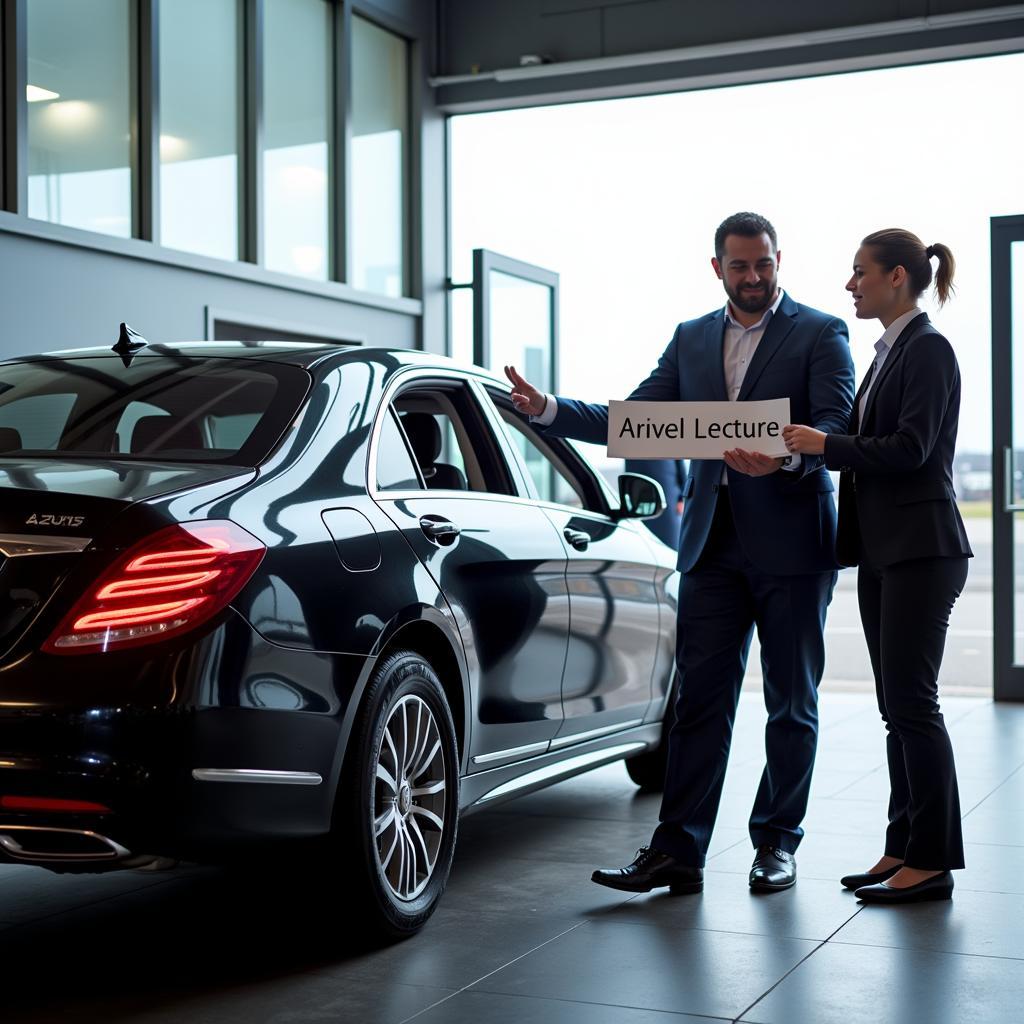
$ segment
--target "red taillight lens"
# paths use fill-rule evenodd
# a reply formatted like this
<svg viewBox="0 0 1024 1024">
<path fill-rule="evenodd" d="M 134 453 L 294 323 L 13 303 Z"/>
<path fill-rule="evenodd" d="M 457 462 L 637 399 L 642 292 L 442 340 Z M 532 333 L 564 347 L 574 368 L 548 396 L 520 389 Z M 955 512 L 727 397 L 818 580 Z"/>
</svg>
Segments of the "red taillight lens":
<svg viewBox="0 0 1024 1024">
<path fill-rule="evenodd" d="M 72 813 L 88 813 L 107 814 L 111 813 L 110 808 L 102 804 L 89 801 L 49 798 L 6 796 L 0 796 L 0 809 L 15 811 Z"/>
<path fill-rule="evenodd" d="M 265 546 L 245 530 L 226 519 L 182 524 L 165 528 L 127 551 L 82 597 L 43 646 L 43 650 L 57 654 L 85 653 L 152 642 L 200 625 L 224 608 L 250 579 L 265 554 Z"/>
</svg>

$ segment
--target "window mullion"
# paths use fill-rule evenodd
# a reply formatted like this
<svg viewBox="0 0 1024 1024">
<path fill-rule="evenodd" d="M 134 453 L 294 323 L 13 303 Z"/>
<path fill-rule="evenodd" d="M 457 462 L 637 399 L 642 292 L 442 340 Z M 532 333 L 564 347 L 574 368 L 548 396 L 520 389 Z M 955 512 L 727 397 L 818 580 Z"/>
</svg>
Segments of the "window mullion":
<svg viewBox="0 0 1024 1024">
<path fill-rule="evenodd" d="M 135 69 L 132 126 L 137 138 L 133 149 L 133 236 L 159 243 L 159 174 L 160 170 L 159 139 L 159 0 L 137 0 L 136 15 L 137 20 Z"/>
<path fill-rule="evenodd" d="M 10 212 L 24 215 L 27 211 L 27 147 L 28 143 L 26 87 L 27 82 L 26 59 L 27 45 L 26 0 L 4 0 L 0 5 L 0 44 L 3 48 L 2 59 L 2 82 L 0 86 L 0 179 L 0 208 Z"/>
<path fill-rule="evenodd" d="M 351 0 L 338 0 L 335 6 L 334 23 L 334 56 L 332 137 L 329 157 L 332 169 L 330 194 L 331 210 L 331 249 L 333 256 L 331 278 L 340 281 L 348 281 L 350 258 L 348 222 L 350 206 L 351 71 Z"/>
<path fill-rule="evenodd" d="M 264 121 L 263 98 L 263 46 L 264 0 L 241 0 L 244 4 L 243 57 L 243 79 L 244 83 L 241 158 L 239 162 L 240 228 L 239 251 L 240 259 L 259 265 L 264 263 L 263 242 L 263 129 Z"/>
</svg>

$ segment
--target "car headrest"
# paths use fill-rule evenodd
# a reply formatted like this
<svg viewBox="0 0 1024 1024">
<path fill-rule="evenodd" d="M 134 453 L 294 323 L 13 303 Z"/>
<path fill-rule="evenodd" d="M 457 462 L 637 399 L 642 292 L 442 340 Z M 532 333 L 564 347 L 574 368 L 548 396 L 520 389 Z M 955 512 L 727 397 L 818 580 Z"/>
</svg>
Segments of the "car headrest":
<svg viewBox="0 0 1024 1024">
<path fill-rule="evenodd" d="M 417 461 L 422 468 L 431 467 L 441 453 L 442 443 L 440 427 L 432 414 L 419 412 L 407 412 L 401 416 L 401 421 L 414 452 Z"/>
<path fill-rule="evenodd" d="M 206 448 L 199 423 L 193 419 L 183 423 L 170 416 L 153 415 L 141 417 L 136 423 L 131 436 L 131 452 L 136 454 L 166 450 L 202 450 Z"/>
<path fill-rule="evenodd" d="M 10 427 L 0 427 L 0 452 L 8 452 L 22 449 L 24 447 L 20 433 L 17 429 Z"/>
</svg>

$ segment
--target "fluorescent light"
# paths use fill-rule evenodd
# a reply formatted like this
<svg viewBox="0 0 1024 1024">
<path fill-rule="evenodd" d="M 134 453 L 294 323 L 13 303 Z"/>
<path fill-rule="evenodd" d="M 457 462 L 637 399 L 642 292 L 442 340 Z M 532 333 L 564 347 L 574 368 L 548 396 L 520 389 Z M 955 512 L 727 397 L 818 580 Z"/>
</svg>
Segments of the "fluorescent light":
<svg viewBox="0 0 1024 1024">
<path fill-rule="evenodd" d="M 165 162 L 172 162 L 184 158 L 188 150 L 188 143 L 183 138 L 168 134 L 161 134 L 159 138 L 159 151 L 161 160 Z"/>
<path fill-rule="evenodd" d="M 28 84 L 26 87 L 26 96 L 27 102 L 39 102 L 53 100 L 59 98 L 60 94 L 34 85 Z"/>
</svg>

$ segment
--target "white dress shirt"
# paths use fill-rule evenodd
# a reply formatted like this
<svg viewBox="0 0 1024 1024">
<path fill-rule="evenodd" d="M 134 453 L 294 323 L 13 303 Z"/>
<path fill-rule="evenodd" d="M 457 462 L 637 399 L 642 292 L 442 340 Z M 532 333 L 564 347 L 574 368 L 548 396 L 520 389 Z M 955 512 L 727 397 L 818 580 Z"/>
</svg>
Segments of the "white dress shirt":
<svg viewBox="0 0 1024 1024">
<path fill-rule="evenodd" d="M 870 371 L 870 378 L 858 402 L 858 424 L 863 425 L 864 412 L 868 396 L 895 342 L 906 326 L 916 317 L 920 315 L 923 311 L 916 306 L 893 321 L 874 345 L 876 356 Z"/>
</svg>

